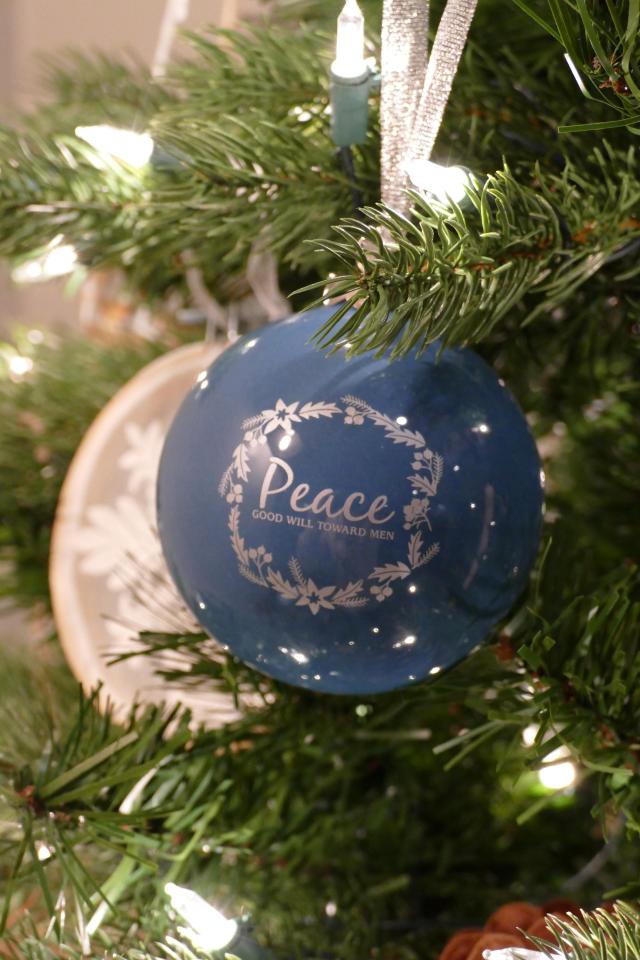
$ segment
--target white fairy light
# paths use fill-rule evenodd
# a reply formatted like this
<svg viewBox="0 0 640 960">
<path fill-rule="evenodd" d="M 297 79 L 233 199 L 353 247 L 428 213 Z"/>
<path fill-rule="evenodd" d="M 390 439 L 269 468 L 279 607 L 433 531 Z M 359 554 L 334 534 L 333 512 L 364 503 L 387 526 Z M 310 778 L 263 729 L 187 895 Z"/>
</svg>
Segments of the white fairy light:
<svg viewBox="0 0 640 960">
<path fill-rule="evenodd" d="M 146 166 L 150 159 L 154 148 L 154 141 L 148 133 L 141 133 L 104 124 L 90 126 L 79 126 L 75 128 L 75 135 L 85 141 L 102 155 L 115 158 L 134 168 L 140 169 Z"/>
<path fill-rule="evenodd" d="M 471 185 L 471 174 L 465 169 L 458 166 L 446 166 L 427 160 L 415 160 L 406 164 L 406 172 L 414 186 L 422 192 L 433 197 L 441 203 L 453 202 L 459 203 L 466 198 L 465 188 Z"/>
<path fill-rule="evenodd" d="M 165 891 L 170 900 L 172 907 L 187 925 L 179 930 L 180 934 L 188 939 L 194 947 L 205 952 L 219 951 L 230 945 L 238 933 L 238 923 L 227 918 L 196 893 L 188 888 L 181 887 L 173 883 L 166 883 Z"/>
<path fill-rule="evenodd" d="M 77 253 L 74 247 L 69 244 L 62 244 L 63 237 L 59 235 L 50 243 L 43 253 L 17 266 L 12 270 L 11 277 L 14 282 L 20 284 L 43 281 L 68 274 L 72 272 L 77 263 Z"/>
<path fill-rule="evenodd" d="M 566 747 L 561 746 L 544 757 L 544 765 L 537 771 L 539 783 L 548 790 L 562 790 L 572 786 L 577 781 L 578 771 L 576 765 L 571 761 L 569 751 Z M 522 743 L 527 747 L 532 747 L 535 743 L 540 727 L 536 724 L 530 724 L 522 730 Z M 553 733 L 549 731 L 544 739 L 552 737 Z"/>
<path fill-rule="evenodd" d="M 364 18 L 356 0 L 346 0 L 337 22 L 336 56 L 331 68 L 334 77 L 349 79 L 359 77 L 368 71 L 368 66 L 364 54 Z"/>
<path fill-rule="evenodd" d="M 77 262 L 77 253 L 73 246 L 68 244 L 64 244 L 53 248 L 45 257 L 43 267 L 44 277 L 51 278 L 66 275 L 73 270 Z"/>
<path fill-rule="evenodd" d="M 538 778 L 542 786 L 550 790 L 562 790 L 571 787 L 577 779 L 577 769 L 574 763 L 568 759 L 562 759 L 568 756 L 567 749 L 562 747 L 545 756 L 544 765 L 538 772 Z"/>
<path fill-rule="evenodd" d="M 12 380 L 16 381 L 20 379 L 30 372 L 33 367 L 33 361 L 28 357 L 17 354 L 11 356 L 8 362 L 9 374 Z"/>
<path fill-rule="evenodd" d="M 36 841 L 36 851 L 37 857 L 40 862 L 45 862 L 51 859 L 54 855 L 54 851 L 43 841 Z"/>
</svg>

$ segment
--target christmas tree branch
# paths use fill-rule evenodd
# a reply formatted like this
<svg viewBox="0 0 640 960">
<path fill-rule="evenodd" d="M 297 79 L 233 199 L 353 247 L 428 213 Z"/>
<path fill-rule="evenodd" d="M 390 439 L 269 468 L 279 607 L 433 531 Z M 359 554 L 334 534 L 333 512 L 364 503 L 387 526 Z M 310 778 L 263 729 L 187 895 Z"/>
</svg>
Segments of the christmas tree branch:
<svg viewBox="0 0 640 960">
<path fill-rule="evenodd" d="M 564 46 L 574 71 L 579 72 L 589 86 L 578 76 L 577 80 L 587 98 L 607 105 L 619 117 L 612 120 L 595 119 L 581 123 L 561 126 L 562 132 L 583 132 L 622 127 L 635 128 L 637 134 L 640 121 L 640 86 L 639 51 L 640 12 L 636 0 L 625 0 L 621 3 L 589 4 L 584 0 L 549 0 L 547 17 L 540 15 L 539 7 L 525 0 L 514 0 L 515 4 Z"/>
<path fill-rule="evenodd" d="M 133 284 L 148 294 L 161 294 L 182 281 L 189 265 L 200 265 L 208 283 L 220 288 L 229 272 L 242 269 L 255 242 L 276 250 L 283 266 L 295 274 L 287 284 L 293 290 L 296 278 L 323 277 L 341 261 L 329 238 L 331 226 L 352 209 L 352 183 L 337 159 L 329 134 L 328 83 L 329 38 L 315 32 L 269 28 L 243 34 L 231 32 L 190 36 L 197 58 L 179 66 L 162 88 L 137 69 L 119 62 L 71 63 L 66 74 L 59 69 L 51 83 L 56 100 L 25 121 L 23 131 L 5 129 L 1 139 L 0 252 L 13 259 L 27 258 L 60 234 L 77 247 L 82 261 L 90 265 L 106 263 L 123 265 Z M 557 224 L 548 209 L 541 213 L 546 198 L 579 237 L 602 212 L 589 196 L 602 197 L 602 170 L 593 155 L 567 137 L 572 181 L 563 186 L 557 160 L 556 122 L 567 116 L 567 105 L 582 101 L 560 62 L 537 63 L 526 88 L 514 81 L 515 62 L 509 49 L 498 59 L 471 42 L 441 138 L 441 152 L 457 151 L 457 161 L 471 165 L 479 176 L 497 167 L 506 152 L 513 172 L 491 177 L 484 189 L 485 214 L 502 236 L 479 236 L 483 228 L 470 227 L 468 215 L 444 229 L 456 233 L 456 252 L 467 278 L 458 303 L 463 328 L 476 327 L 479 311 L 489 319 L 479 327 L 487 331 L 508 302 L 535 283 L 558 247 Z M 101 156 L 73 136 L 75 126 L 93 120 L 152 130 L 159 151 L 149 167 L 139 172 Z M 374 104 L 370 142 L 356 150 L 356 177 L 366 205 L 378 199 L 377 120 Z M 612 150 L 603 156 L 607 184 L 634 193 L 638 173 L 621 152 L 611 130 Z M 591 244 L 569 243 L 562 247 L 562 288 L 589 274 L 595 237 Z M 538 50 L 529 33 L 521 38 L 523 18 L 515 18 L 513 31 L 520 64 Z M 617 249 L 634 231 L 605 219 L 604 247 Z M 392 286 L 417 283 L 401 261 L 380 266 Z M 415 337 L 429 336 L 429 296 L 418 311 L 423 329 Z M 384 340 L 383 296 L 371 322 Z M 496 211 L 500 201 L 518 216 L 513 224 Z M 419 203 L 418 223 L 439 230 Z M 545 158 L 538 168 L 531 167 L 531 147 Z M 550 243 L 546 251 L 527 249 L 530 240 Z M 421 235 L 406 240 L 423 252 Z M 306 244 L 309 235 L 320 237 L 321 245 Z M 469 142 L 461 152 L 460 131 Z M 116 95 L 130 84 L 129 96 Z"/>
<path fill-rule="evenodd" d="M 48 605 L 47 563 L 51 528 L 57 499 L 65 473 L 82 435 L 116 389 L 159 352 L 161 346 L 136 342 L 104 345 L 70 336 L 61 341 L 49 335 L 16 329 L 12 342 L 0 343 L 0 517 L 0 554 L 4 562 L 0 574 L 0 596 L 11 598 L 14 603 L 28 606 L 39 602 Z M 17 357 L 31 365 L 27 373 L 13 380 L 10 364 Z"/>
<path fill-rule="evenodd" d="M 631 246 L 640 236 L 640 221 L 634 217 L 639 189 L 635 152 L 619 155 L 605 145 L 591 156 L 592 167 L 600 176 L 587 179 L 568 164 L 560 175 L 535 169 L 536 190 L 519 185 L 508 169 L 467 190 L 467 204 L 432 205 L 419 195 L 413 193 L 412 223 L 381 207 L 365 209 L 365 221 L 348 220 L 334 229 L 339 239 L 316 244 L 348 269 L 327 283 L 325 294 L 345 299 L 318 335 L 319 344 L 337 349 L 348 342 L 351 353 L 373 351 L 398 356 L 413 350 L 420 351 L 438 338 L 446 345 L 463 345 L 484 340 L 500 320 L 519 306 L 522 325 L 574 295 L 576 290 L 619 253 L 636 248 Z M 613 166 L 620 175 L 618 186 L 610 171 Z M 624 277 L 631 280 L 638 271 L 630 269 Z M 392 242 L 383 244 L 379 232 L 383 232 Z"/>
<path fill-rule="evenodd" d="M 264 704 L 242 720 L 215 730 L 197 732 L 159 710 L 138 711 L 121 728 L 95 712 L 93 701 L 63 699 L 64 708 L 43 725 L 35 716 L 24 737 L 31 746 L 25 757 L 19 743 L 2 752 L 2 790 L 9 812 L 3 826 L 6 918 L 11 917 L 27 890 L 40 887 L 42 923 L 53 917 L 52 936 L 73 944 L 72 921 L 113 947 L 133 945 L 132 924 L 143 903 L 147 935 L 163 935 L 162 889 L 168 879 L 207 890 L 230 917 L 249 907 L 260 932 L 280 949 L 308 942 L 309 928 L 290 914 L 291 897 L 313 917 L 313 942 L 329 950 L 337 931 L 324 913 L 324 903 L 339 900 L 341 929 L 349 931 L 350 942 L 367 943 L 372 935 L 369 901 L 378 897 L 377 937 L 385 937 L 383 919 L 402 915 L 407 898 L 420 900 L 423 883 L 447 904 L 464 897 L 469 913 L 487 901 L 475 866 L 467 873 L 467 845 L 486 847 L 488 867 L 506 872 L 494 895 L 504 899 L 509 872 L 527 848 L 530 887 L 550 890 L 549 862 L 541 836 L 588 814 L 594 798 L 588 793 L 572 807 L 554 806 L 532 826 L 527 821 L 499 852 L 481 797 L 493 794 L 502 811 L 494 823 L 497 833 L 530 805 L 530 794 L 509 789 L 524 759 L 512 750 L 514 718 L 444 775 L 443 760 L 431 747 L 478 723 L 486 689 L 515 686 L 515 678 L 489 651 L 459 668 L 434 687 L 418 687 L 371 701 L 324 698 L 282 689 L 264 680 Z M 596 851 L 588 831 L 552 872 L 573 872 Z M 440 937 L 444 918 L 435 916 L 427 932 L 416 927 L 415 936 Z M 458 823 L 456 841 L 441 858 L 451 817 Z M 13 702 L 31 703 L 23 684 L 14 680 Z M 439 829 L 439 846 L 421 842 L 425 832 Z M 389 815 L 401 829 L 389 834 Z M 9 745 L 14 725 L 4 724 Z M 391 876 L 397 882 L 383 894 Z"/>
<path fill-rule="evenodd" d="M 594 778 L 598 796 L 597 811 L 603 818 L 620 810 L 629 830 L 637 832 L 640 826 L 640 791 L 637 786 L 639 749 L 635 719 L 640 691 L 640 674 L 636 665 L 637 628 L 640 609 L 638 572 L 619 572 L 592 594 L 574 597 L 552 623 L 539 619 L 534 602 L 525 618 L 516 618 L 514 630 L 502 640 L 514 669 L 511 679 L 505 677 L 495 686 L 495 696 L 483 705 L 472 691 L 469 703 L 486 716 L 491 734 L 515 725 L 518 738 L 532 723 L 537 730 L 526 760 L 531 769 L 540 769 L 555 749 L 566 748 L 566 757 L 573 757 L 582 767 L 584 776 Z M 454 764 L 477 740 L 477 730 L 471 729 L 458 740 L 454 739 L 438 747 L 438 752 L 458 751 Z M 551 583 L 539 585 L 541 592 L 552 591 Z M 514 649 L 528 669 L 523 673 Z"/>
<path fill-rule="evenodd" d="M 632 960 L 640 958 L 640 917 L 637 904 L 617 901 L 612 911 L 601 908 L 591 912 L 581 911 L 580 916 L 572 915 L 566 918 L 552 917 L 548 918 L 547 925 L 556 942 L 551 944 L 546 940 L 534 939 L 536 947 L 549 957 L 560 955 L 569 956 L 578 960 Z"/>
</svg>

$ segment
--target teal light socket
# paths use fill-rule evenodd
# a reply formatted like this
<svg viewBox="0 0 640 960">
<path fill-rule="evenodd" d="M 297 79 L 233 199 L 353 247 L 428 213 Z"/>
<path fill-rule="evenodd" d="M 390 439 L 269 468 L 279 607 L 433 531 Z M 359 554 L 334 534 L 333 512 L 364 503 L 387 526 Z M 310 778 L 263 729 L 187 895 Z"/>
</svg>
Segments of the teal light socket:
<svg viewBox="0 0 640 960">
<path fill-rule="evenodd" d="M 332 111 L 331 116 L 331 136 L 337 147 L 345 147 L 366 142 L 368 123 L 368 104 L 372 73 L 368 70 L 359 76 L 352 78 L 344 78 L 331 73 L 330 95 Z"/>
</svg>

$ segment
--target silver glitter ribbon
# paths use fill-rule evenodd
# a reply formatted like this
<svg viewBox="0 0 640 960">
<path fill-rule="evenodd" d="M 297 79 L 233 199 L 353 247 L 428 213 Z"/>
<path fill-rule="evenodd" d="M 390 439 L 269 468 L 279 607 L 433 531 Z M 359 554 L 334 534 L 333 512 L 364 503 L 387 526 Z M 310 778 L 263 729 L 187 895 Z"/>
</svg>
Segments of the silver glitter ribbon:
<svg viewBox="0 0 640 960">
<path fill-rule="evenodd" d="M 409 141 L 407 160 L 429 160 L 440 127 L 477 4 L 477 0 L 447 0 L 430 56 L 427 72 L 417 114 L 416 123 Z"/>
<path fill-rule="evenodd" d="M 383 203 L 405 216 L 409 211 L 406 165 L 412 161 L 429 159 L 438 133 L 478 0 L 448 0 L 440 21 L 431 53 L 427 56 L 428 0 L 384 0 L 383 14 L 381 64 L 382 81 L 381 94 L 381 190 Z"/>
<path fill-rule="evenodd" d="M 381 171 L 382 201 L 397 212 L 405 212 L 407 201 L 405 190 L 406 178 L 404 167 L 407 157 L 407 146 L 419 103 L 427 67 L 428 22 L 429 12 L 427 0 L 384 0 L 381 45 Z"/>
</svg>

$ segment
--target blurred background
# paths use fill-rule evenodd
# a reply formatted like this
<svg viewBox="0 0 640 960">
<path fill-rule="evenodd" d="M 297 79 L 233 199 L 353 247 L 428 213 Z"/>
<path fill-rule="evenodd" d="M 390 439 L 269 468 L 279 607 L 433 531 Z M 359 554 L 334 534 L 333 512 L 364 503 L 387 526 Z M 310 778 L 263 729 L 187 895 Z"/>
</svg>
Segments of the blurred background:
<svg viewBox="0 0 640 960">
<path fill-rule="evenodd" d="M 167 0 L 112 0 L 108 3 L 97 3 L 90 0 L 56 0 L 54 14 L 50 0 L 0 0 L 0 122 L 10 122 L 20 112 L 30 110 L 44 95 L 43 72 L 47 58 L 56 57 L 71 48 L 86 53 L 97 51 L 128 53 L 148 64 L 152 64 Z M 0 339 L 10 336 L 16 326 L 59 329 L 69 325 L 76 327 L 80 303 L 79 298 L 71 295 L 68 276 L 39 283 L 19 285 L 12 281 L 5 261 L 0 263 Z M 241 19 L 257 19 L 266 7 L 257 0 L 191 0 L 184 26 L 187 30 L 211 23 L 223 27 L 232 27 Z M 39 628 L 37 618 L 30 618 L 28 630 L 22 612 L 6 608 L 6 602 L 0 599 L 0 642 L 14 638 L 19 633 L 36 641 L 50 630 L 47 617 Z"/>
<path fill-rule="evenodd" d="M 96 3 L 89 0 L 56 0 L 54 16 L 50 0 L 0 0 L 0 120 L 7 121 L 19 111 L 29 109 L 43 93 L 39 84 L 45 59 L 71 48 L 87 53 L 96 50 L 130 53 L 148 64 L 152 62 L 165 9 L 165 0 L 112 0 L 108 3 Z M 15 323 L 59 326 L 72 321 L 78 308 L 77 301 L 65 295 L 66 278 L 20 288 L 11 282 L 6 264 L 0 265 L 0 336 L 5 335 Z M 241 19 L 256 19 L 265 11 L 265 5 L 257 0 L 191 0 L 185 25 L 187 29 L 211 23 L 223 27 L 232 27 Z"/>
</svg>

